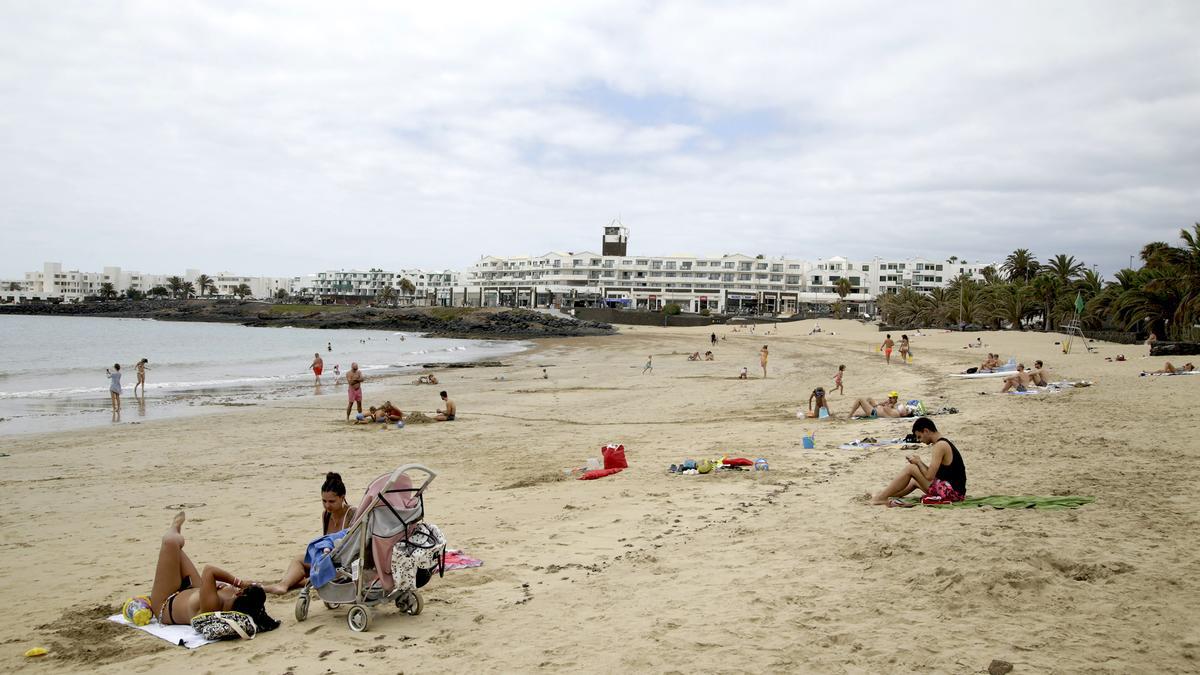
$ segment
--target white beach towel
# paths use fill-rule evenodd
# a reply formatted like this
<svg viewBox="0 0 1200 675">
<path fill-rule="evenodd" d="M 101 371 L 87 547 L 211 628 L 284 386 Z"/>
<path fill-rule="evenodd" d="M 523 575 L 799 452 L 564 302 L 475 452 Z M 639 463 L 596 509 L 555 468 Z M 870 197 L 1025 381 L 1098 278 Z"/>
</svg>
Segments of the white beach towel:
<svg viewBox="0 0 1200 675">
<path fill-rule="evenodd" d="M 136 626 L 119 613 L 109 617 L 109 621 L 140 630 L 178 646 L 183 646 L 189 649 L 194 649 L 212 642 L 193 629 L 191 625 L 163 625 L 154 620 L 144 626 Z"/>
</svg>

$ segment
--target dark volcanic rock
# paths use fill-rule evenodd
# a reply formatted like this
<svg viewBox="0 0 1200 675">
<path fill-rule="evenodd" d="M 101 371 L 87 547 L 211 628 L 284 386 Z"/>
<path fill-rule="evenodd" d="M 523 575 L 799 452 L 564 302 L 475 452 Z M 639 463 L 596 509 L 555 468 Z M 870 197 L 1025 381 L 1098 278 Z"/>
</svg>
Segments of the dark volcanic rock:
<svg viewBox="0 0 1200 675">
<path fill-rule="evenodd" d="M 1179 356 L 1200 354 L 1200 343 L 1190 342 L 1165 342 L 1159 341 L 1152 345 L 1150 352 L 1150 356 Z"/>
<path fill-rule="evenodd" d="M 0 314 L 99 316 L 185 321 L 227 322 L 260 327 L 284 326 L 331 329 L 351 328 L 417 332 L 439 337 L 509 339 L 606 335 L 614 333 L 610 324 L 572 319 L 533 311 L 489 308 L 418 308 L 388 309 L 368 307 L 315 307 L 294 312 L 275 312 L 271 303 L 233 300 L 130 300 L 78 303 L 35 303 L 0 306 Z"/>
</svg>

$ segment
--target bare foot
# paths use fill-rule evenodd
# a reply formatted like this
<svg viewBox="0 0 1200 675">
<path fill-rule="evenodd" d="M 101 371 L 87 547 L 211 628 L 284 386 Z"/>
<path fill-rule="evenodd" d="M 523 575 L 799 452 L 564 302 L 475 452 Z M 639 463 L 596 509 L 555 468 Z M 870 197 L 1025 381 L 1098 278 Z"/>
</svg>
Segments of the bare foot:
<svg viewBox="0 0 1200 675">
<path fill-rule="evenodd" d="M 283 595 L 287 593 L 287 589 L 282 584 L 276 583 L 277 584 L 262 585 L 263 590 L 267 593 L 275 595 Z"/>
<path fill-rule="evenodd" d="M 181 533 L 181 528 L 186 519 L 186 515 L 184 511 L 181 510 L 174 516 L 171 527 L 176 533 Z"/>
</svg>

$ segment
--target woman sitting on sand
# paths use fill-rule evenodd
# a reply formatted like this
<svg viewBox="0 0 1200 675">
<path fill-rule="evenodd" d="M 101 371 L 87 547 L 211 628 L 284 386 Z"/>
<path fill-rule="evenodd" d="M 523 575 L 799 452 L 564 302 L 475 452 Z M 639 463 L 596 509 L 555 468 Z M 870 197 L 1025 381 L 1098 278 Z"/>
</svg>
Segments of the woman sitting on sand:
<svg viewBox="0 0 1200 675">
<path fill-rule="evenodd" d="M 697 350 L 688 356 L 688 361 L 699 361 L 701 358 L 700 354 Z"/>
<path fill-rule="evenodd" d="M 215 611 L 237 611 L 250 615 L 259 631 L 274 630 L 280 624 L 265 613 L 265 590 L 248 581 L 244 581 L 214 566 L 207 565 L 200 572 L 183 550 L 185 542 L 181 529 L 185 521 L 185 513 L 181 510 L 175 517 L 169 530 L 162 538 L 150 599 L 152 611 L 162 625 L 188 625 L 197 614 Z"/>
<path fill-rule="evenodd" d="M 810 396 L 808 403 L 808 411 L 804 414 L 808 418 L 822 418 L 821 412 L 824 411 L 824 417 L 833 417 L 833 414 L 826 400 L 826 395 L 823 387 L 816 387 Z M 815 410 L 813 405 L 815 400 L 816 405 Z"/>
<path fill-rule="evenodd" d="M 707 361 L 715 361 L 714 356 L 712 351 L 706 351 L 704 356 L 704 360 Z"/>
<path fill-rule="evenodd" d="M 323 535 L 327 535 L 347 529 L 354 519 L 356 510 L 345 500 L 346 488 L 339 474 L 330 471 L 321 487 L 321 495 L 323 507 L 322 517 Z M 304 584 L 309 574 L 309 566 L 304 563 L 304 553 L 291 560 L 279 582 L 262 587 L 268 593 L 281 595 Z"/>
</svg>

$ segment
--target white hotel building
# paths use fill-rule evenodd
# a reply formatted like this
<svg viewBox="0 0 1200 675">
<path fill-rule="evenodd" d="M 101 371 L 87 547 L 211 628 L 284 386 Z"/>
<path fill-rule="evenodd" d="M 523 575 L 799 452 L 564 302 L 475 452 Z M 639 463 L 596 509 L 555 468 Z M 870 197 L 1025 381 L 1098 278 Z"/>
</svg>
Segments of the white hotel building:
<svg viewBox="0 0 1200 675">
<path fill-rule="evenodd" d="M 296 279 L 294 292 L 298 295 L 311 296 L 316 301 L 368 302 L 373 300 L 386 288 L 393 288 L 397 299 L 407 304 L 428 305 L 451 305 L 454 288 L 461 285 L 461 273 L 449 270 L 435 271 L 416 269 L 402 269 L 394 272 L 381 269 L 341 270 L 321 272 L 302 280 Z M 409 292 L 403 289 L 403 280 L 408 280 L 413 290 Z"/>
<path fill-rule="evenodd" d="M 753 257 L 739 254 L 716 256 L 671 255 L 667 256 L 626 256 L 624 249 L 629 232 L 623 226 L 607 226 L 602 252 L 551 252 L 537 257 L 483 257 L 466 274 L 466 304 L 484 306 L 621 306 L 640 309 L 660 309 L 667 303 L 678 303 L 684 311 L 794 313 L 803 309 L 822 309 L 839 300 L 835 287 L 839 279 L 848 277 L 852 289 L 846 300 L 872 312 L 874 298 L 907 287 L 921 292 L 948 285 L 955 277 L 965 273 L 980 281 L 985 263 L 935 261 L 923 258 L 854 260 L 838 257 L 813 262 L 792 258 Z"/>
<path fill-rule="evenodd" d="M 35 299 L 74 302 L 99 295 L 103 284 L 110 283 L 118 294 L 130 289 L 145 293 L 157 286 L 167 286 L 167 279 L 174 275 L 146 274 L 113 266 L 104 267 L 102 272 L 84 272 L 77 270 L 63 270 L 60 262 L 45 262 L 41 271 L 25 272 L 21 297 L 16 299 Z M 217 290 L 214 295 L 232 297 L 237 286 L 244 283 L 250 287 L 252 298 L 270 299 L 279 289 L 290 290 L 291 279 L 286 277 L 262 277 L 244 276 L 223 272 L 218 274 L 209 275 Z M 195 283 L 202 271 L 189 268 L 181 277 L 187 282 Z"/>
</svg>

